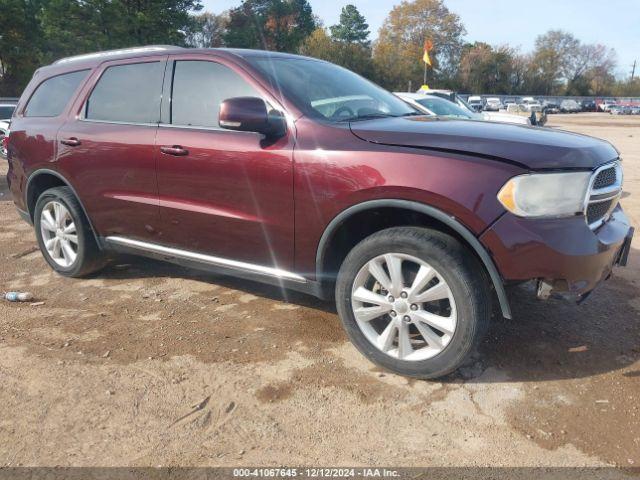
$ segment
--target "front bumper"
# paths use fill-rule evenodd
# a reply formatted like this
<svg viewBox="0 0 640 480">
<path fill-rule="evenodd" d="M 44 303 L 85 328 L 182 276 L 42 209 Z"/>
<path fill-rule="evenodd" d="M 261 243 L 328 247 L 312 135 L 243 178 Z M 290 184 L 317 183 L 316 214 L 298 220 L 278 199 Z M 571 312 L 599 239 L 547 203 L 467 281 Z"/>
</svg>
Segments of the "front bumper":
<svg viewBox="0 0 640 480">
<path fill-rule="evenodd" d="M 608 221 L 593 232 L 587 225 L 584 218 L 580 216 L 560 219 L 525 219 L 506 213 L 499 219 L 479 239 L 491 253 L 498 269 L 505 280 L 517 282 L 537 279 L 554 286 L 554 293 L 567 293 L 579 299 L 583 298 L 610 275 L 614 265 L 619 264 L 624 265 L 630 248 L 633 229 L 621 207 L 617 206 Z"/>
</svg>

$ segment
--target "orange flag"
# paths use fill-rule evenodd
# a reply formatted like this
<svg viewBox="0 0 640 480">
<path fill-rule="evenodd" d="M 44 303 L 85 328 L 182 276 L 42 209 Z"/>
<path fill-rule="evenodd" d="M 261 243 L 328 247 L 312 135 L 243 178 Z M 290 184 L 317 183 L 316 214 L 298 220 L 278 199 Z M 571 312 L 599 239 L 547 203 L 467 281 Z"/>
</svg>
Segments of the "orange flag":
<svg viewBox="0 0 640 480">
<path fill-rule="evenodd" d="M 431 58 L 430 57 L 429 52 L 433 49 L 433 45 L 432 41 L 429 39 L 425 41 L 424 45 L 424 49 L 423 62 L 430 66 L 432 66 Z"/>
</svg>

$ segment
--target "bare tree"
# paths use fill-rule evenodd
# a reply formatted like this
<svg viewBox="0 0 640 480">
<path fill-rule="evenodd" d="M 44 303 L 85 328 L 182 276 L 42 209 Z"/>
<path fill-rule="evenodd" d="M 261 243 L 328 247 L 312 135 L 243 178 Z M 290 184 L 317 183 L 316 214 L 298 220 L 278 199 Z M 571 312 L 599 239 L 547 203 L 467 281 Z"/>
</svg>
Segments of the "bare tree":
<svg viewBox="0 0 640 480">
<path fill-rule="evenodd" d="M 191 47 L 200 48 L 207 48 L 220 47 L 224 46 L 224 35 L 226 31 L 226 27 L 228 22 L 228 17 L 226 13 L 218 15 L 209 12 L 205 12 L 193 17 L 193 24 L 186 37 L 186 44 Z"/>
</svg>

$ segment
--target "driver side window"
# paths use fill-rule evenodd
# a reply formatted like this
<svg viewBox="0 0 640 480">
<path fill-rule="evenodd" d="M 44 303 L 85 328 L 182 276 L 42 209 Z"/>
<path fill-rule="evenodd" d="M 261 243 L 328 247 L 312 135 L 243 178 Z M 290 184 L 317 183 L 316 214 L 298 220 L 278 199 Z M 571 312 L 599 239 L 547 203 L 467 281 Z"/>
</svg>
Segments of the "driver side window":
<svg viewBox="0 0 640 480">
<path fill-rule="evenodd" d="M 224 100 L 235 97 L 262 97 L 259 93 L 238 74 L 231 69 L 221 64 L 209 61 L 179 60 L 174 63 L 169 122 L 174 125 L 200 127 L 219 128 L 219 115 L 220 105 Z"/>
</svg>

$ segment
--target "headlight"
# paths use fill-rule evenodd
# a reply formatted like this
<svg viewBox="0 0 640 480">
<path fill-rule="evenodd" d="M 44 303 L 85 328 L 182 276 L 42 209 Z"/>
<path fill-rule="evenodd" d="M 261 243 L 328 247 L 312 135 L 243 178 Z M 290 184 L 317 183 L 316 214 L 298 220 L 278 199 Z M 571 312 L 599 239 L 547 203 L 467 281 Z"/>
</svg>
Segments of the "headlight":
<svg viewBox="0 0 640 480">
<path fill-rule="evenodd" d="M 569 216 L 583 212 L 586 195 L 591 175 L 591 172 L 572 172 L 570 173 L 526 174 L 512 178 L 502 187 L 498 194 L 498 199 L 505 208 L 516 215 L 524 217 L 552 217 Z"/>
</svg>

